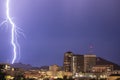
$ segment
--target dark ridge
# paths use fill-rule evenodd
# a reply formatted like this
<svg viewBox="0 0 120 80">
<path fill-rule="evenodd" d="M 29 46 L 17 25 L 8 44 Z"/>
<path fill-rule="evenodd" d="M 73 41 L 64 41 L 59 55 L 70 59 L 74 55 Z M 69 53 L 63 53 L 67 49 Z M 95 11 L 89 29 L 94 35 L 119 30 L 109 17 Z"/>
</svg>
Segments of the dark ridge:
<svg viewBox="0 0 120 80">
<path fill-rule="evenodd" d="M 96 61 L 96 65 L 113 65 L 115 71 L 116 70 L 120 70 L 120 65 L 117 64 L 107 60 L 100 57 L 97 57 Z"/>
<path fill-rule="evenodd" d="M 29 64 L 17 63 L 13 63 L 15 64 L 11 64 L 11 67 L 17 68 L 21 68 L 27 70 L 31 69 L 33 67 Z"/>
</svg>

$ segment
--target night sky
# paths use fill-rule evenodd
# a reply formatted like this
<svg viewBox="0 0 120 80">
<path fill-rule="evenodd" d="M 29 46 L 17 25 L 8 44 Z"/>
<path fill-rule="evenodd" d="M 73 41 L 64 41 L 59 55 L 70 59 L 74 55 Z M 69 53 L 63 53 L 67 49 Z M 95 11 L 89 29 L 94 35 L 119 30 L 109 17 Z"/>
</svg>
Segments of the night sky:
<svg viewBox="0 0 120 80">
<path fill-rule="evenodd" d="M 100 57 L 104 58 L 108 60 L 116 63 L 120 65 L 120 0 L 11 0 L 11 4 L 10 8 L 11 10 L 10 14 L 12 17 L 14 21 L 23 31 L 25 35 L 25 38 L 21 36 L 19 37 L 19 41 L 21 48 L 21 57 L 20 62 L 27 64 L 30 64 L 34 66 L 38 66 L 55 64 L 62 65 L 63 63 L 63 57 L 65 52 L 70 51 L 71 51 L 76 54 L 85 54 L 89 52 L 89 45 L 93 44 L 93 54 L 95 54 Z M 0 62 L 9 62 L 11 61 L 12 53 L 12 49 L 10 43 L 10 28 L 6 28 L 6 25 L 2 25 L 0 29 Z M 0 0 L 0 22 L 1 22 L 6 19 L 5 12 L 5 0 Z"/>
</svg>

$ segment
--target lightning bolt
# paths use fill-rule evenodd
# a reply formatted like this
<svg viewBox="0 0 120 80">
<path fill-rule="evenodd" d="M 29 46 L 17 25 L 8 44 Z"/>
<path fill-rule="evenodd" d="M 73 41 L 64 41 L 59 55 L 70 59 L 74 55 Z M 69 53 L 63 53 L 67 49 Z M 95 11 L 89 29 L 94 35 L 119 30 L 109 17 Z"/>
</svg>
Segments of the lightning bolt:
<svg viewBox="0 0 120 80">
<path fill-rule="evenodd" d="M 12 64 L 15 62 L 17 53 L 16 49 L 17 47 L 15 43 L 16 43 L 16 27 L 10 16 L 9 10 L 10 12 L 9 8 L 9 4 L 10 0 L 7 0 L 6 3 L 6 15 L 8 20 L 11 25 L 11 43 L 13 47 L 13 54 L 14 56 L 13 57 Z"/>
<path fill-rule="evenodd" d="M 18 42 L 19 33 L 20 35 L 21 33 L 24 37 L 24 33 L 22 32 L 22 28 L 21 30 L 18 26 L 16 26 L 14 22 L 10 16 L 10 10 L 9 6 L 10 4 L 10 0 L 6 0 L 6 15 L 7 19 L 1 23 L 1 25 L 6 24 L 6 23 L 10 25 L 7 27 L 10 27 L 11 31 L 11 35 L 10 33 L 11 37 L 10 42 L 12 46 L 12 55 L 13 53 L 12 62 L 10 63 L 14 64 L 13 63 L 17 62 L 17 59 L 19 62 L 20 56 L 20 46 Z"/>
</svg>

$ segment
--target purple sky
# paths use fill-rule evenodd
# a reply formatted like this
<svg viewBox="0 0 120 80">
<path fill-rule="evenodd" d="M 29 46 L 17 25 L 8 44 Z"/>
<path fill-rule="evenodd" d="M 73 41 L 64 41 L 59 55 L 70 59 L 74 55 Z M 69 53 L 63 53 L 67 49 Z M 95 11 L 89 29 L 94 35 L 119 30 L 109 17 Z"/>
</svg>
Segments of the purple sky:
<svg viewBox="0 0 120 80">
<path fill-rule="evenodd" d="M 116 63 L 120 64 L 120 32 L 120 0 L 11 0 L 11 5 L 10 7 L 11 11 L 11 15 L 18 26 L 22 28 L 23 29 L 26 36 L 26 38 L 25 39 L 21 37 L 20 36 L 19 40 L 21 47 L 21 58 L 20 62 L 31 64 L 34 66 L 57 64 L 62 65 L 63 63 L 63 56 L 66 51 L 73 51 L 73 53 L 80 54 L 84 54 L 88 53 L 89 45 L 92 44 L 94 45 L 93 52 L 93 54 L 97 54 L 96 55 Z M 2 28 L 0 30 L 0 62 L 9 62 L 11 58 L 11 49 L 9 41 L 10 39 L 10 34 L 9 29 L 5 30 L 6 29 Z M 0 22 L 2 22 L 5 18 L 5 0 L 0 0 Z"/>
</svg>

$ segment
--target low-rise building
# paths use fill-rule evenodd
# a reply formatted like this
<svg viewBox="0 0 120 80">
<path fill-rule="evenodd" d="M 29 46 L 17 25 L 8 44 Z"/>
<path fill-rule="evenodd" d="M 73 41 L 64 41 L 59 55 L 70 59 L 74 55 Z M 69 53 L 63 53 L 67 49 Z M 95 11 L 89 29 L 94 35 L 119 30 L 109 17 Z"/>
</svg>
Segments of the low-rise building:
<svg viewBox="0 0 120 80">
<path fill-rule="evenodd" d="M 97 73 L 105 72 L 109 72 L 113 71 L 113 65 L 96 65 L 92 67 L 92 72 L 99 72 Z"/>
</svg>

